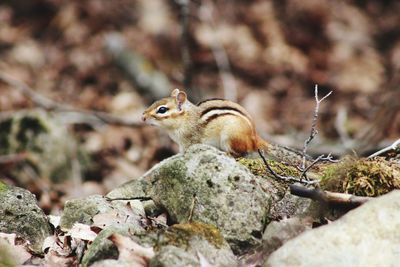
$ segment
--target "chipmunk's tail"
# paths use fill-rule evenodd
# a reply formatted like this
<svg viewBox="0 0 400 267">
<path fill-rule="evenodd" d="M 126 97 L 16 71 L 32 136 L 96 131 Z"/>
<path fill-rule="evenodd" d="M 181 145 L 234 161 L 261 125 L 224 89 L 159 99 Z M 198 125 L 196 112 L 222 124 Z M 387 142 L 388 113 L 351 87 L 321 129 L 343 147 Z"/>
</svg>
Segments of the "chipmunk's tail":
<svg viewBox="0 0 400 267">
<path fill-rule="evenodd" d="M 256 141 L 257 150 L 264 150 L 262 151 L 267 152 L 270 146 L 270 144 L 266 141 L 260 137 L 258 135 Z"/>
<path fill-rule="evenodd" d="M 293 166 L 298 166 L 302 163 L 303 157 L 302 152 L 295 149 L 284 146 L 283 146 L 268 142 L 259 137 L 258 136 L 257 141 L 258 149 L 263 151 L 261 151 L 267 159 L 271 159 L 276 161 L 283 162 L 287 163 Z M 311 159 L 310 157 L 306 156 L 307 161 Z"/>
</svg>

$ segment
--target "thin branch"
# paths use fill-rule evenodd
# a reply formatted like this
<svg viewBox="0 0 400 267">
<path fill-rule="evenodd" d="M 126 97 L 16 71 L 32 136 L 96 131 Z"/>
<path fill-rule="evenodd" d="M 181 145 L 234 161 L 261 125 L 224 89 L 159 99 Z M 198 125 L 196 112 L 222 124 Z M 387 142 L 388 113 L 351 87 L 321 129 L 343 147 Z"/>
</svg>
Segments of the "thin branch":
<svg viewBox="0 0 400 267">
<path fill-rule="evenodd" d="M 392 150 L 395 151 L 398 149 L 400 149 L 400 139 L 398 139 L 389 146 L 382 149 L 374 153 L 367 157 L 370 158 L 376 157 L 383 154 L 384 153 Z"/>
<path fill-rule="evenodd" d="M 295 177 L 291 176 L 285 176 L 278 174 L 271 168 L 266 159 L 264 155 L 264 151 L 260 149 L 258 149 L 258 152 L 264 164 L 268 170 L 276 179 L 281 180 L 288 182 L 297 182 L 302 183 L 307 185 L 311 185 L 317 183 L 319 182 L 316 180 L 313 181 L 303 180 L 300 178 Z"/>
<path fill-rule="evenodd" d="M 303 170 L 299 170 L 302 171 L 302 172 L 300 176 L 301 177 L 306 179 L 306 173 L 314 166 L 318 163 L 321 162 L 326 162 L 337 163 L 338 161 L 339 160 L 334 160 L 330 152 L 326 157 L 324 154 L 323 154 L 318 157 L 309 165 Z"/>
<path fill-rule="evenodd" d="M 319 107 L 321 102 L 327 98 L 332 92 L 332 91 L 320 99 L 319 100 L 318 93 L 318 87 L 316 84 L 315 89 L 315 98 L 316 104 L 309 137 L 305 140 L 302 152 L 302 160 L 299 166 L 295 166 L 301 173 L 299 177 L 285 176 L 277 174 L 269 165 L 267 161 L 264 156 L 263 151 L 259 149 L 258 152 L 264 163 L 264 164 L 268 170 L 275 178 L 286 181 L 298 182 L 309 185 L 312 184 L 317 184 L 319 180 L 308 180 L 306 175 L 309 170 L 319 162 L 325 161 L 332 162 L 337 162 L 332 157 L 331 153 L 326 156 L 322 154 L 307 166 L 306 167 L 307 152 L 308 146 L 314 138 L 318 133 L 316 127 L 319 111 Z"/>
<path fill-rule="evenodd" d="M 197 199 L 196 195 L 193 195 L 192 201 L 189 213 L 188 222 L 192 222 L 193 215 L 197 200 Z"/>
<path fill-rule="evenodd" d="M 318 130 L 316 129 L 317 121 L 319 113 L 319 107 L 321 102 L 331 95 L 332 91 L 331 91 L 319 100 L 318 93 L 318 85 L 315 85 L 315 99 L 316 103 L 311 128 L 310 134 L 308 138 L 306 139 L 304 143 L 302 153 L 303 151 L 303 157 L 302 162 L 301 169 L 306 169 L 306 158 L 308 146 L 314 138 L 318 133 Z"/>
<path fill-rule="evenodd" d="M 77 113 L 97 119 L 102 122 L 108 124 L 121 126 L 132 127 L 141 127 L 144 125 L 136 121 L 130 120 L 110 114 L 105 112 L 89 110 L 77 108 L 71 106 L 58 103 L 57 102 L 38 93 L 26 84 L 10 76 L 0 72 L 0 79 L 4 82 L 20 92 L 25 96 L 31 100 L 34 104 L 48 111 L 67 112 L 73 112 Z"/>
<path fill-rule="evenodd" d="M 338 205 L 353 208 L 357 207 L 361 205 L 374 198 L 372 197 L 367 197 L 357 196 L 349 194 L 325 191 L 318 189 L 309 189 L 303 186 L 297 185 L 290 185 L 291 194 L 301 197 L 307 198 L 324 203 L 331 205 L 338 206 Z"/>
<path fill-rule="evenodd" d="M 116 201 L 123 200 L 121 201 L 137 200 L 143 201 L 152 200 L 152 198 L 150 197 L 127 197 L 115 198 L 111 198 L 107 196 L 105 196 L 103 197 L 107 200 L 105 201 Z"/>
</svg>

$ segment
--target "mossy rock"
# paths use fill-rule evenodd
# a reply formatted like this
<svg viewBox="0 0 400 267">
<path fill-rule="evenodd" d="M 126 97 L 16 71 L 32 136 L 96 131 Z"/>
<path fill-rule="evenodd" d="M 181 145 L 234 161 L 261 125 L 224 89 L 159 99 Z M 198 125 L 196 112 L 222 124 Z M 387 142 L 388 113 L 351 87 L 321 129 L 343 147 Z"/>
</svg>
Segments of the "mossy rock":
<svg viewBox="0 0 400 267">
<path fill-rule="evenodd" d="M 149 267 L 201 267 L 198 257 L 188 252 L 184 249 L 179 247 L 171 246 L 173 245 L 169 245 L 161 248 L 161 250 L 152 258 L 150 262 Z"/>
<path fill-rule="evenodd" d="M 216 226 L 235 253 L 241 254 L 255 246 L 259 245 L 261 236 L 266 223 L 271 202 L 271 197 L 269 193 L 263 190 L 263 182 L 258 179 L 245 167 L 224 153 L 212 147 L 205 145 L 193 145 L 183 154 L 179 154 L 163 161 L 155 166 L 140 178 L 129 182 L 110 192 L 106 197 L 119 198 L 123 197 L 140 198 L 151 198 L 158 207 L 166 210 L 172 223 L 187 223 L 191 218 L 193 222 L 199 222 Z"/>
<path fill-rule="evenodd" d="M 360 196 L 365 196 L 374 197 L 383 195 L 395 189 L 400 189 L 400 165 L 394 162 L 386 160 L 382 158 L 366 159 L 356 159 L 348 157 L 342 160 L 340 163 L 327 165 L 322 169 L 322 177 L 320 183 L 322 189 L 335 192 L 340 192 L 352 194 Z"/>
<path fill-rule="evenodd" d="M 205 239 L 216 248 L 220 248 L 224 245 L 228 245 L 219 231 L 215 226 L 205 224 L 203 223 L 195 222 L 193 223 L 189 223 L 177 224 L 173 225 L 167 229 L 163 235 L 162 243 L 166 243 L 170 245 L 173 245 L 187 249 L 190 239 L 196 236 Z"/>
<path fill-rule="evenodd" d="M 26 190 L 18 187 L 8 186 L 1 182 L 0 183 L 0 232 L 9 233 L 15 233 L 30 242 L 30 249 L 36 253 L 41 254 L 42 252 L 42 245 L 45 238 L 51 234 L 51 229 L 46 216 L 37 204 L 36 198 L 33 194 Z"/>
<path fill-rule="evenodd" d="M 20 183 L 25 183 L 31 179 L 24 170 L 29 169 L 30 172 L 34 171 L 38 177 L 48 178 L 56 182 L 71 178 L 73 161 L 78 160 L 83 171 L 89 164 L 89 158 L 83 150 L 78 148 L 77 143 L 73 136 L 68 132 L 67 128 L 52 115 L 42 110 L 19 111 L 0 119 L 0 155 L 4 155 L 20 153 L 26 154 L 24 160 L 20 161 L 12 171 L 12 175 L 18 178 Z"/>
<path fill-rule="evenodd" d="M 261 158 L 241 158 L 237 159 L 238 162 L 246 167 L 255 175 L 267 178 L 272 178 L 274 179 L 273 175 L 267 171 L 265 164 Z M 274 172 L 279 175 L 286 176 L 298 177 L 301 175 L 300 171 L 293 166 L 289 165 L 273 160 L 267 160 L 268 165 L 269 165 Z"/>
<path fill-rule="evenodd" d="M 175 266 L 171 263 L 177 264 L 180 266 L 187 261 L 190 266 L 201 266 L 198 257 L 199 252 L 213 266 L 236 266 L 236 260 L 232 251 L 220 232 L 215 226 L 197 222 L 185 223 L 173 225 L 160 234 L 155 249 L 157 253 L 150 266 Z M 165 249 L 169 247 L 168 251 L 174 255 L 165 255 Z M 184 260 L 180 263 L 178 263 L 177 259 Z M 178 249 L 171 248 L 172 246 L 178 248 Z"/>
</svg>

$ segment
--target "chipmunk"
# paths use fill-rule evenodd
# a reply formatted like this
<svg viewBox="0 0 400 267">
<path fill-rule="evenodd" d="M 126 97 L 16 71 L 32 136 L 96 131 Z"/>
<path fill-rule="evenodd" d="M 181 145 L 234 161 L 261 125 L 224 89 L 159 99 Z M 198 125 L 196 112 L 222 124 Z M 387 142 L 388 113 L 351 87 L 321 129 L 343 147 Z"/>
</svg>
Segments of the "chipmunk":
<svg viewBox="0 0 400 267">
<path fill-rule="evenodd" d="M 256 132 L 254 123 L 246 110 L 238 104 L 231 101 L 220 99 L 211 99 L 205 100 L 195 105 L 188 100 L 185 92 L 178 89 L 174 89 L 170 96 L 157 101 L 143 112 L 142 120 L 166 130 L 169 135 L 179 146 L 180 152 L 184 152 L 189 146 L 200 143 L 210 145 L 228 153 L 235 157 L 242 156 L 259 149 L 267 149 L 268 143 L 259 137 Z"/>
</svg>

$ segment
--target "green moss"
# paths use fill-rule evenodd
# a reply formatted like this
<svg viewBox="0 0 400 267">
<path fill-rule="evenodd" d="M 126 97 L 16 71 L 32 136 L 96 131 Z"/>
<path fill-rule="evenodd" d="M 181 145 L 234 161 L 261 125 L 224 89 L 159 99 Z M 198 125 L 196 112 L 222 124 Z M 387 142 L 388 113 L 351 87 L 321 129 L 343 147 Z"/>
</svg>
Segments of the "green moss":
<svg viewBox="0 0 400 267">
<path fill-rule="evenodd" d="M 184 161 L 175 161 L 177 162 L 173 162 L 173 164 L 169 164 L 164 166 L 160 169 L 160 177 L 162 177 L 164 179 L 169 179 L 171 178 L 175 180 L 181 181 L 185 179 L 186 177 L 186 166 Z"/>
<path fill-rule="evenodd" d="M 271 177 L 270 173 L 268 172 L 264 163 L 262 159 L 258 158 L 257 159 L 239 158 L 237 161 L 249 169 L 254 175 L 266 177 L 266 176 Z M 278 174 L 286 176 L 291 176 L 296 177 L 300 175 L 300 173 L 295 167 L 286 165 L 282 163 L 272 160 L 267 160 L 268 164 L 271 168 L 272 170 Z"/>
<path fill-rule="evenodd" d="M 21 118 L 19 122 L 19 128 L 16 134 L 16 139 L 20 146 L 20 150 L 24 150 L 28 148 L 29 149 L 36 152 L 42 152 L 41 147 L 37 145 L 33 142 L 38 135 L 44 133 L 48 133 L 48 129 L 44 123 L 44 118 L 37 117 L 31 116 L 27 116 Z"/>
<path fill-rule="evenodd" d="M 173 245 L 179 247 L 187 248 L 191 239 L 196 236 L 202 237 L 212 244 L 217 248 L 221 248 L 224 243 L 224 238 L 216 227 L 211 225 L 198 222 L 194 222 L 190 223 L 176 224 L 167 229 L 163 235 L 163 239 L 159 245 Z"/>
<path fill-rule="evenodd" d="M 10 136 L 13 119 L 7 119 L 1 122 L 0 123 L 0 130 L 1 128 L 0 137 L 0 153 L 2 154 L 6 154 L 9 152 L 10 146 L 9 136 Z"/>
<path fill-rule="evenodd" d="M 364 159 L 345 158 L 341 163 L 324 166 L 322 170 L 322 176 L 320 184 L 322 189 L 336 192 L 340 192 L 352 194 L 360 196 L 379 196 L 387 193 L 395 189 L 400 189 L 400 167 L 395 163 L 387 161 L 382 158 L 376 158 L 372 160 Z"/>
<path fill-rule="evenodd" d="M 8 188 L 8 186 L 4 183 L 0 181 L 0 193 L 7 190 Z"/>
</svg>

